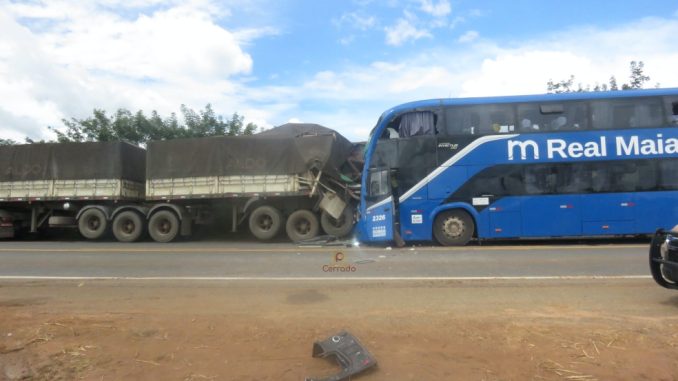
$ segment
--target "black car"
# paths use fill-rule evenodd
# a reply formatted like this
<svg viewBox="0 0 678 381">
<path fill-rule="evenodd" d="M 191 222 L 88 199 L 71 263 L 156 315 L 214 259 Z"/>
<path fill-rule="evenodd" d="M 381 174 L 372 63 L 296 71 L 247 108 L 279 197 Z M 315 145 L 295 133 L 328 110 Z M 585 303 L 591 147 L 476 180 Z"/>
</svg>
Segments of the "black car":
<svg viewBox="0 0 678 381">
<path fill-rule="evenodd" d="M 651 242 L 649 257 L 650 267 L 652 275 L 657 284 L 668 289 L 678 289 L 678 231 L 675 227 L 672 231 L 666 232 L 662 229 L 657 230 Z"/>
</svg>

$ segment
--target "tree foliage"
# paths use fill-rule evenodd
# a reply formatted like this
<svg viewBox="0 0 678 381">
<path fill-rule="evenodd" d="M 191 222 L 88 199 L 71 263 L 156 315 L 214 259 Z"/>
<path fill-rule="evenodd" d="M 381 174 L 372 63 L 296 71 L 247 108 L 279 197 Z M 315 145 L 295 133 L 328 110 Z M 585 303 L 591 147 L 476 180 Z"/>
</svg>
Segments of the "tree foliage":
<svg viewBox="0 0 678 381">
<path fill-rule="evenodd" d="M 145 144 L 150 141 L 197 137 L 251 135 L 257 131 L 258 127 L 252 123 L 244 124 L 244 117 L 236 113 L 226 119 L 215 113 L 210 104 L 207 104 L 204 110 L 196 111 L 184 105 L 181 106 L 182 122 L 174 112 L 168 117 L 162 117 L 154 110 L 148 117 L 141 109 L 135 113 L 123 108 L 117 110 L 114 114 L 109 116 L 104 110 L 95 109 L 92 116 L 82 119 L 71 118 L 62 120 L 66 129 L 60 129 L 53 127 L 47 127 L 56 134 L 58 142 L 108 141 L 123 140 L 136 144 Z"/>
<path fill-rule="evenodd" d="M 5 145 L 13 145 L 18 143 L 13 140 L 9 139 L 6 139 L 0 138 L 0 146 Z"/>
<path fill-rule="evenodd" d="M 646 82 L 650 82 L 650 77 L 644 74 L 644 65 L 643 61 L 630 61 L 630 68 L 629 83 L 625 83 L 619 86 L 615 76 L 611 76 L 607 82 L 602 84 L 596 83 L 593 87 L 590 85 L 583 85 L 579 82 L 575 89 L 575 76 L 571 75 L 567 80 L 563 80 L 556 82 L 550 79 L 547 83 L 547 93 L 554 93 L 582 92 L 595 91 L 610 91 L 623 90 L 642 89 Z"/>
</svg>

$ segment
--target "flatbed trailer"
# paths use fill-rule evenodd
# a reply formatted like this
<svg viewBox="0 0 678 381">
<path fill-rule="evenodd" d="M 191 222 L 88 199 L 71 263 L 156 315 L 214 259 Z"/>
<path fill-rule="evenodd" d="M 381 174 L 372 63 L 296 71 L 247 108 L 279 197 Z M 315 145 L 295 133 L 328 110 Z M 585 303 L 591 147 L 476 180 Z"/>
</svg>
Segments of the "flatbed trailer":
<svg viewBox="0 0 678 381">
<path fill-rule="evenodd" d="M 292 241 L 312 239 L 323 232 L 340 237 L 349 234 L 354 222 L 354 203 L 358 198 L 359 186 L 342 180 L 341 168 L 354 146 L 335 132 L 317 125 L 284 125 L 262 136 L 204 138 L 151 142 L 145 150 L 123 142 L 46 144 L 0 147 L 0 162 L 9 163 L 0 179 L 0 237 L 14 236 L 8 232 L 10 224 L 12 233 L 23 231 L 35 232 L 52 227 L 76 227 L 84 238 L 99 239 L 110 233 L 121 242 L 135 242 L 148 234 L 156 242 L 169 242 L 180 236 L 190 236 L 195 227 L 211 226 L 223 231 L 234 232 L 245 223 L 253 235 L 260 240 L 274 239 L 283 229 Z"/>
</svg>

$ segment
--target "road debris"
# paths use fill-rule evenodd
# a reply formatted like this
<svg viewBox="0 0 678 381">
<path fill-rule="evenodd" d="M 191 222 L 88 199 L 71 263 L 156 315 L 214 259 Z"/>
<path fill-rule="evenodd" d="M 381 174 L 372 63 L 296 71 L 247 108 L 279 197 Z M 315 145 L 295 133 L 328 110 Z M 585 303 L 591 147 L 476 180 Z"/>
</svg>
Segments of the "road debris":
<svg viewBox="0 0 678 381">
<path fill-rule="evenodd" d="M 342 331 L 337 334 L 328 338 L 325 341 L 314 342 L 312 356 L 318 358 L 325 358 L 329 356 L 334 355 L 338 363 L 342 368 L 341 372 L 335 375 L 328 377 L 319 379 L 313 378 L 306 378 L 306 381 L 338 381 L 347 379 L 376 365 L 376 360 L 360 343 L 353 335 L 346 331 Z"/>
</svg>

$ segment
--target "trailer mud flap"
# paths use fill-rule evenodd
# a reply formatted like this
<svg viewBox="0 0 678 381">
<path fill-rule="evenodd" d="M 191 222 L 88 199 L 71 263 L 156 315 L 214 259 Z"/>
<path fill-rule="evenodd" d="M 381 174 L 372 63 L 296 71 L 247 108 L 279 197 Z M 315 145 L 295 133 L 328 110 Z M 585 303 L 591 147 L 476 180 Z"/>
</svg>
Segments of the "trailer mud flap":
<svg viewBox="0 0 678 381">
<path fill-rule="evenodd" d="M 316 358 L 325 358 L 334 354 L 338 363 L 342 369 L 340 373 L 326 378 L 306 378 L 306 381 L 339 381 L 347 379 L 376 365 L 376 360 L 360 343 L 355 337 L 346 331 L 342 331 L 330 337 L 325 340 L 314 343 L 312 356 Z"/>
<path fill-rule="evenodd" d="M 655 233 L 650 246 L 649 261 L 650 268 L 653 278 L 657 284 L 668 289 L 674 289 L 678 290 L 678 237 L 671 233 L 667 233 L 660 229 Z"/>
</svg>

